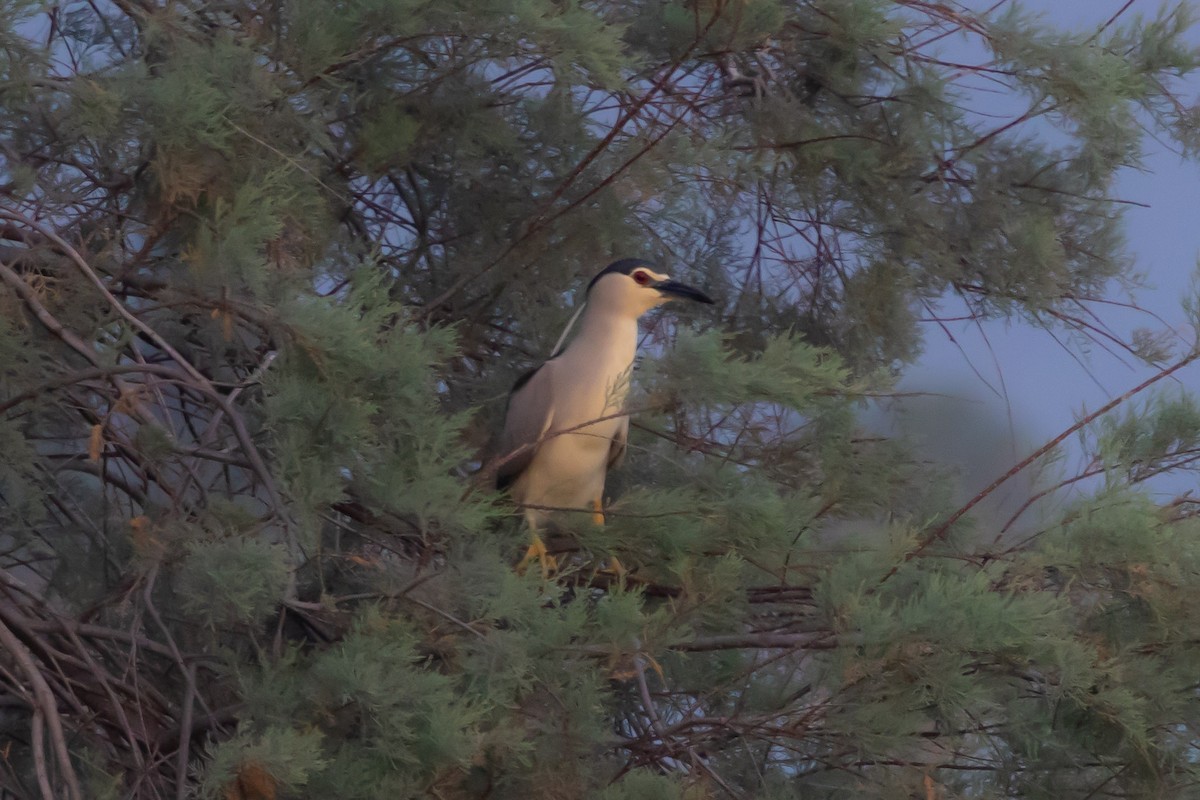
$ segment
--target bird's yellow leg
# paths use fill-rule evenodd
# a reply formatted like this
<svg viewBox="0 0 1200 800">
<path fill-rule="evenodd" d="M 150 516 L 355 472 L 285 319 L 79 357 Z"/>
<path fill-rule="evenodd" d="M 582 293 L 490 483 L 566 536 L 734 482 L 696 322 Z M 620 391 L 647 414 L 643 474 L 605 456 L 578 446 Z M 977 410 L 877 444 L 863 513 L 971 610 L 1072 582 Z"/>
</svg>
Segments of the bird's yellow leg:
<svg viewBox="0 0 1200 800">
<path fill-rule="evenodd" d="M 607 560 L 607 564 L 600 572 L 612 574 L 618 578 L 624 576 L 627 571 L 615 555 L 610 555 Z M 602 508 L 602 501 L 598 498 L 592 501 L 592 520 L 594 524 L 603 526 L 605 523 L 605 518 Z"/>
<path fill-rule="evenodd" d="M 598 498 L 591 501 L 591 503 L 593 512 L 592 517 L 593 524 L 601 526 L 605 525 L 605 517 L 602 508 L 602 501 Z"/>
<path fill-rule="evenodd" d="M 543 578 L 549 578 L 557 569 L 557 563 L 555 557 L 548 552 L 544 543 L 536 531 L 531 531 L 531 543 L 517 568 L 518 574 L 523 574 L 530 563 L 535 560 L 539 562 Z"/>
</svg>

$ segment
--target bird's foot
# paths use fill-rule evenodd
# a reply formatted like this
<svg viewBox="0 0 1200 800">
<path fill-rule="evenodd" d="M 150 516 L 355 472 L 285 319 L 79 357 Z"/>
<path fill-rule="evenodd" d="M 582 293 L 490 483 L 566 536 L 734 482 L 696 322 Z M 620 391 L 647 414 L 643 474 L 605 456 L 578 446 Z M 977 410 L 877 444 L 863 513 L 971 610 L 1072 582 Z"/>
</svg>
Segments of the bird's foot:
<svg viewBox="0 0 1200 800">
<path fill-rule="evenodd" d="M 607 560 L 596 570 L 596 574 L 608 575 L 618 580 L 623 579 L 628 572 L 615 555 L 610 555 Z M 605 525 L 605 516 L 602 509 L 602 502 L 599 497 L 591 501 L 593 524 L 600 526 Z"/>
<path fill-rule="evenodd" d="M 609 575 L 618 580 L 623 579 L 629 572 L 615 555 L 610 555 L 601 565 L 597 571 L 598 574 Z"/>
<path fill-rule="evenodd" d="M 524 574 L 529 564 L 535 560 L 539 562 L 543 578 L 547 579 L 557 571 L 557 559 L 547 551 L 545 544 L 537 534 L 533 534 L 531 543 L 520 563 L 517 567 L 517 574 Z"/>
</svg>

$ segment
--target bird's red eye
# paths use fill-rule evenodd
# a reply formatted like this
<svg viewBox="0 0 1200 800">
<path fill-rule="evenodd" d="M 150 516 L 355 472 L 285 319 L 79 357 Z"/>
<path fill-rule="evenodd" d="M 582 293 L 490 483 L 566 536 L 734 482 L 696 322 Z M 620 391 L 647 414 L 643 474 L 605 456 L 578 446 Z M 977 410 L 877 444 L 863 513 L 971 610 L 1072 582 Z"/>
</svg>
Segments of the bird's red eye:
<svg viewBox="0 0 1200 800">
<path fill-rule="evenodd" d="M 638 270 L 633 273 L 632 276 L 636 283 L 643 286 L 649 284 L 651 280 L 651 276 L 645 271 Z"/>
</svg>

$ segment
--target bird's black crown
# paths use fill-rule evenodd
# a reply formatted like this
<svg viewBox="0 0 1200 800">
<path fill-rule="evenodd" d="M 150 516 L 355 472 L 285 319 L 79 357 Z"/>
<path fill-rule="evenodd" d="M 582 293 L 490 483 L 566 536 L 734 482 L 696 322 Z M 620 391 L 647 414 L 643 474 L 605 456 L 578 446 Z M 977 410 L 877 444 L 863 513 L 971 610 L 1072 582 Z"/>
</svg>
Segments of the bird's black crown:
<svg viewBox="0 0 1200 800">
<path fill-rule="evenodd" d="M 647 260 L 636 258 L 628 258 L 615 261 L 609 265 L 592 279 L 587 288 L 589 292 L 599 279 L 606 275 L 615 273 L 619 274 L 628 275 L 638 268 L 643 267 L 651 269 L 655 269 L 655 265 Z"/>
</svg>

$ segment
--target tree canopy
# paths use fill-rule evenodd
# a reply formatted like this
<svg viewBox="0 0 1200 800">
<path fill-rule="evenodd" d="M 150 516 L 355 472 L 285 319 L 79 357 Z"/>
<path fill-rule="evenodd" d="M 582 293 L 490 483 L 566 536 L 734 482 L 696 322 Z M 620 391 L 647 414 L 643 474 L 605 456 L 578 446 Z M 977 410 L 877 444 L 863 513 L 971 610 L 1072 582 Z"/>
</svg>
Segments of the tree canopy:
<svg viewBox="0 0 1200 800">
<path fill-rule="evenodd" d="M 1079 337 L 1102 336 L 1105 301 L 1136 280 L 1112 183 L 1156 137 L 1192 158 L 1200 149 L 1197 109 L 1179 94 L 1200 63 L 1186 2 L 1138 17 L 1128 3 L 1098 29 L 1065 32 L 1003 0 L 983 10 L 917 0 L 63 0 L 4 0 L 0 37 L 0 798 L 816 798 L 1189 797 L 1200 783 L 1200 529 L 1188 494 L 1164 504 L 1144 489 L 1148 479 L 1195 464 L 1200 408 L 1188 394 L 1155 392 L 1199 356 L 1146 337 L 1122 344 L 1158 371 L 1025 458 L 964 505 L 948 471 L 862 422 L 948 317 L 1019 318 Z M 612 259 L 642 256 L 717 298 L 717 306 L 649 319 L 635 381 L 629 464 L 611 477 L 607 526 L 579 515 L 552 576 L 514 570 L 527 541 L 512 504 L 492 490 L 495 434 L 512 381 L 549 354 L 589 279 Z M 1083 473 L 1037 488 L 1009 521 L 976 513 L 997 486 L 1048 459 L 1076 433 L 1091 458 Z M 1061 509 L 1044 500 L 1090 476 L 1092 488 Z M 597 569 L 612 554 L 630 569 L 624 577 Z"/>
</svg>

